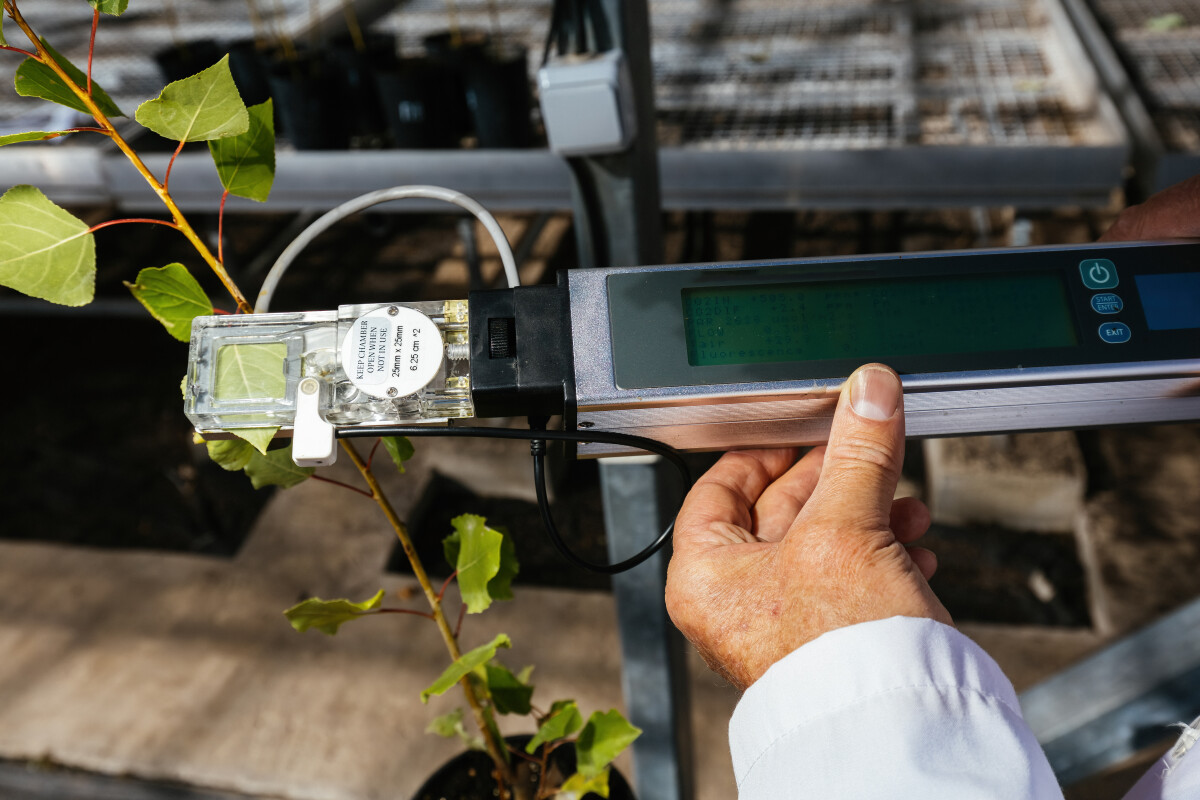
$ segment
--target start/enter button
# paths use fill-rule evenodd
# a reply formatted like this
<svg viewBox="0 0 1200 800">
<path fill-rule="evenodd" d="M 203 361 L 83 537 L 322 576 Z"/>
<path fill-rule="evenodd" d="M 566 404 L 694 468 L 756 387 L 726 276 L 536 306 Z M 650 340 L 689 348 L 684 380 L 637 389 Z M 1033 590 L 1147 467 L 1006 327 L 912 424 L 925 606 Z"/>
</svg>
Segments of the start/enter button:
<svg viewBox="0 0 1200 800">
<path fill-rule="evenodd" d="M 1108 259 L 1085 259 L 1080 263 L 1079 268 L 1083 284 L 1089 289 L 1098 290 L 1115 288 L 1118 284 L 1118 276 L 1114 263 Z"/>
</svg>

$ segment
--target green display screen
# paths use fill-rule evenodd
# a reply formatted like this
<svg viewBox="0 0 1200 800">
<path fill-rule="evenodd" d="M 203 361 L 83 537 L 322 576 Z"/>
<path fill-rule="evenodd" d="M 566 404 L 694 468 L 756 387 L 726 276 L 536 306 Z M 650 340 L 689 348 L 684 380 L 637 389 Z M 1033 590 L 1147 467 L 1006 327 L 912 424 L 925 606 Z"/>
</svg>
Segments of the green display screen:
<svg viewBox="0 0 1200 800">
<path fill-rule="evenodd" d="M 1078 344 L 1066 289 L 1058 272 L 1040 272 L 766 284 L 682 289 L 682 298 L 688 359 L 691 366 L 701 366 L 842 359 L 865 361 L 907 356 L 1069 347 Z"/>
</svg>

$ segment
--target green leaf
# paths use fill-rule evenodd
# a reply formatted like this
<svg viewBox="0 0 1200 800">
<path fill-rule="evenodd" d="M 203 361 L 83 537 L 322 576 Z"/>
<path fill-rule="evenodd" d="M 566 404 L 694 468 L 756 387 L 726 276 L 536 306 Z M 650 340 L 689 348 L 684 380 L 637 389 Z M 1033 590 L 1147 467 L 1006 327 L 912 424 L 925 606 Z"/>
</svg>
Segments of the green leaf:
<svg viewBox="0 0 1200 800">
<path fill-rule="evenodd" d="M 511 584 L 519 571 L 519 563 L 516 556 L 515 544 L 511 536 L 504 529 L 499 529 L 503 536 L 500 551 L 500 564 L 497 573 L 487 584 L 487 591 L 493 600 L 507 601 L 513 599 Z"/>
<path fill-rule="evenodd" d="M 502 714 L 513 714 L 526 715 L 532 712 L 530 703 L 534 687 L 523 682 L 507 668 L 497 663 L 489 663 L 485 665 L 487 687 L 496 711 Z"/>
<path fill-rule="evenodd" d="M 429 697 L 442 694 L 456 684 L 465 676 L 492 659 L 498 649 L 511 647 L 511 639 L 505 634 L 499 634 L 489 643 L 478 647 L 464 654 L 447 668 L 437 680 L 421 693 L 421 701 L 427 704 Z"/>
<path fill-rule="evenodd" d="M 402 463 L 412 458 L 415 452 L 414 448 L 410 441 L 405 437 L 383 437 L 382 440 L 385 448 L 402 475 L 406 471 Z"/>
<path fill-rule="evenodd" d="M 583 725 L 583 719 L 575 700 L 560 700 L 553 703 L 550 710 L 533 739 L 526 746 L 526 752 L 532 754 L 543 744 L 567 737 L 580 729 Z"/>
<path fill-rule="evenodd" d="M 208 145 L 216 166 L 223 187 L 231 194 L 260 202 L 268 200 L 275 173 L 275 142 L 272 100 L 268 99 L 263 103 L 248 108 L 249 127 L 246 132 L 236 136 L 210 141 Z"/>
<path fill-rule="evenodd" d="M 519 571 L 519 563 L 517 559 L 515 545 L 510 535 L 501 528 L 487 530 L 502 534 L 503 538 L 499 553 L 499 567 L 495 575 L 487 583 L 487 593 L 492 600 L 513 600 L 511 583 Z M 487 523 L 484 518 L 464 515 L 451 521 L 456 527 L 456 531 L 443 540 L 444 553 L 448 563 L 452 568 L 460 569 L 460 550 L 462 537 L 457 525 L 461 519 L 463 525 L 473 526 L 473 520 L 478 520 L 482 523 Z"/>
<path fill-rule="evenodd" d="M 0 136 L 0 146 L 24 142 L 48 140 L 71 133 L 70 131 L 30 131 L 21 133 Z"/>
<path fill-rule="evenodd" d="M 109 15 L 118 16 L 124 13 L 128 9 L 129 0 L 88 0 L 90 5 L 101 12 Z"/>
<path fill-rule="evenodd" d="M 523 683 L 528 683 L 534 670 L 534 665 L 526 665 L 517 675 L 518 680 Z"/>
<path fill-rule="evenodd" d="M 599 775 L 601 771 L 640 735 L 641 730 L 630 724 L 616 709 L 603 713 L 594 711 L 576 741 L 577 765 L 579 773 L 589 778 Z"/>
<path fill-rule="evenodd" d="M 309 598 L 283 612 L 295 630 L 304 632 L 312 628 L 332 636 L 336 634 L 341 625 L 359 618 L 368 612 L 379 607 L 386 593 L 381 588 L 375 595 L 367 600 L 356 603 L 345 599 L 323 600 L 319 598 Z"/>
<path fill-rule="evenodd" d="M 488 583 L 499 573 L 501 548 L 504 537 L 500 532 L 487 527 L 485 518 L 477 515 L 465 514 L 450 520 L 455 532 L 443 540 L 443 548 L 448 560 L 457 571 L 457 580 L 468 613 L 480 613 L 490 606 L 493 598 L 488 591 Z"/>
<path fill-rule="evenodd" d="M 280 428 L 278 425 L 274 427 L 262 428 L 228 429 L 228 432 L 250 444 L 260 453 L 264 455 L 268 452 L 267 448 Z"/>
<path fill-rule="evenodd" d="M 245 468 L 249 463 L 254 454 L 254 449 L 246 442 L 236 439 L 230 440 L 211 440 L 205 442 L 210 459 L 227 471 L 239 471 Z"/>
<path fill-rule="evenodd" d="M 426 732 L 446 738 L 459 738 L 466 748 L 473 750 L 483 750 L 487 749 L 481 736 L 471 734 L 466 730 L 463 720 L 463 712 L 461 708 L 447 714 L 437 717 L 426 727 Z"/>
<path fill-rule="evenodd" d="M 303 468 L 296 465 L 292 458 L 292 447 L 290 444 L 285 448 L 269 451 L 265 454 L 254 452 L 248 464 L 243 469 L 256 490 L 271 485 L 289 488 L 303 482 L 315 472 L 315 468 Z"/>
<path fill-rule="evenodd" d="M 30 296 L 69 306 L 82 306 L 92 301 L 95 285 L 95 251 L 94 238 L 87 225 L 53 203 L 38 188 L 22 185 L 11 188 L 0 199 L 0 284 Z"/>
<path fill-rule="evenodd" d="M 247 400 L 280 401 L 284 399 L 286 388 L 285 362 L 287 354 L 287 345 L 282 341 L 261 343 L 233 344 L 220 347 L 217 352 L 214 391 L 215 398 L 220 401 Z"/>
<path fill-rule="evenodd" d="M 183 142 L 206 141 L 245 134 L 249 128 L 249 115 L 233 80 L 227 55 L 216 64 L 190 77 L 168 84 L 157 98 L 145 102 L 138 107 L 135 117 L 139 123 L 167 139 Z"/>
<path fill-rule="evenodd" d="M 463 721 L 463 710 L 459 708 L 447 714 L 439 716 L 432 720 L 426 728 L 426 732 L 445 738 L 450 738 L 457 735 L 457 729 L 462 727 Z"/>
<path fill-rule="evenodd" d="M 286 448 L 263 452 L 259 451 L 258 444 L 240 439 L 206 441 L 209 457 L 226 471 L 244 470 L 256 489 L 271 485 L 289 488 L 307 479 L 315 469 L 297 467 L 292 460 L 290 443 Z M 240 436 L 264 429 L 246 429 L 239 431 L 229 431 Z"/>
<path fill-rule="evenodd" d="M 15 87 L 20 96 L 36 97 L 60 104 L 90 116 L 91 112 L 85 104 L 49 66 L 31 58 L 27 58 L 16 70 Z M 43 39 L 41 44 L 77 87 L 87 87 L 87 76 Z M 94 79 L 92 85 L 92 100 L 107 117 L 126 116 Z"/>
<path fill-rule="evenodd" d="M 139 272 L 135 283 L 124 282 L 135 297 L 167 330 L 176 340 L 189 341 L 192 321 L 195 317 L 214 313 L 212 303 L 191 273 L 181 263 L 173 263 L 161 268 L 145 268 Z"/>
<path fill-rule="evenodd" d="M 603 798 L 609 798 L 609 769 L 606 768 L 596 775 L 591 777 L 585 777 L 582 772 L 577 772 L 561 785 L 555 797 L 559 800 L 579 800 L 591 793 Z"/>
</svg>

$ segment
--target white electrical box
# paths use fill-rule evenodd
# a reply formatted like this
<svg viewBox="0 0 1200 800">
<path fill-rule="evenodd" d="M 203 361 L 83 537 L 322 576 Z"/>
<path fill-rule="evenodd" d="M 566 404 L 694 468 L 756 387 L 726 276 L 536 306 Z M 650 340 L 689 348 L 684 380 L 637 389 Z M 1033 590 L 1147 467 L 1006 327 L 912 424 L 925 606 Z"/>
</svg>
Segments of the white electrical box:
<svg viewBox="0 0 1200 800">
<path fill-rule="evenodd" d="M 625 58 L 619 50 L 600 54 L 584 56 L 569 56 L 550 62 L 538 71 L 541 110 L 551 150 L 564 156 L 593 155 L 620 152 L 629 147 L 636 133 L 635 115 L 631 76 Z"/>
</svg>

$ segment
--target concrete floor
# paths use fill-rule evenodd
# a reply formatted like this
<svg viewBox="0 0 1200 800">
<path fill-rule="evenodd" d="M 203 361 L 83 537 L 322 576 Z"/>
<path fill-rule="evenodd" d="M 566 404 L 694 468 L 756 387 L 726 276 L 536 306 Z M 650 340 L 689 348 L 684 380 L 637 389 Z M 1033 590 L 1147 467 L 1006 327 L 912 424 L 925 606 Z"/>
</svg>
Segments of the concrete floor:
<svg viewBox="0 0 1200 800">
<path fill-rule="evenodd" d="M 313 481 L 274 496 L 239 555 L 231 560 L 161 553 L 119 552 L 26 543 L 0 542 L 0 710 L 0 758 L 42 760 L 109 774 L 165 779 L 259 796 L 334 800 L 408 797 L 433 767 L 458 752 L 458 744 L 423 733 L 427 721 L 461 703 L 454 693 L 421 705 L 418 692 L 438 676 L 447 662 L 437 630 L 423 619 L 396 615 L 358 621 L 334 637 L 293 632 L 280 612 L 304 595 L 364 597 L 386 587 L 389 606 L 419 607 L 415 581 L 382 572 L 393 544 L 375 504 L 335 486 Z M 536 703 L 546 708 L 554 698 L 573 697 L 586 711 L 621 707 L 620 662 L 613 602 L 610 594 L 518 587 L 516 601 L 499 604 L 464 625 L 464 648 L 504 631 L 515 643 L 502 659 L 514 669 L 535 663 Z M 731 797 L 734 789 L 722 730 L 737 696 L 699 666 L 694 689 L 700 739 L 702 798 Z M 434 462 L 470 482 L 471 446 L 429 441 L 407 473 L 384 478 L 401 514 L 415 502 Z M 349 483 L 357 477 L 347 462 L 330 472 Z"/>
<path fill-rule="evenodd" d="M 273 497 L 241 552 L 233 560 L 160 553 L 107 551 L 29 543 L 0 542 L 0 714 L 0 758 L 58 763 L 106 774 L 175 780 L 205 788 L 300 800 L 359 800 L 408 797 L 434 766 L 458 752 L 457 744 L 423 733 L 426 722 L 460 702 L 450 694 L 423 707 L 417 694 L 443 670 L 447 659 L 432 624 L 400 615 L 358 621 L 334 637 L 294 633 L 279 612 L 304 596 L 365 598 L 381 587 L 388 589 L 389 605 L 420 607 L 413 580 L 382 572 L 393 544 L 375 504 L 334 485 L 310 481 Z M 515 643 L 502 659 L 513 668 L 535 663 L 536 704 L 572 696 L 587 710 L 621 707 L 620 660 L 612 597 L 606 593 L 518 587 L 517 598 L 467 620 L 463 642 L 468 647 L 506 631 Z M 502 443 L 423 440 L 406 476 L 380 470 L 402 516 L 417 500 L 434 464 L 462 481 L 517 495 L 528 491 L 525 450 L 497 451 Z M 1097 632 L 979 625 L 964 628 L 996 657 L 1020 689 L 1040 680 L 1103 643 Z M 724 800 L 735 795 L 724 729 L 738 695 L 694 658 L 691 666 L 698 800 Z M 329 473 L 350 483 L 358 477 L 346 462 Z"/>
</svg>

